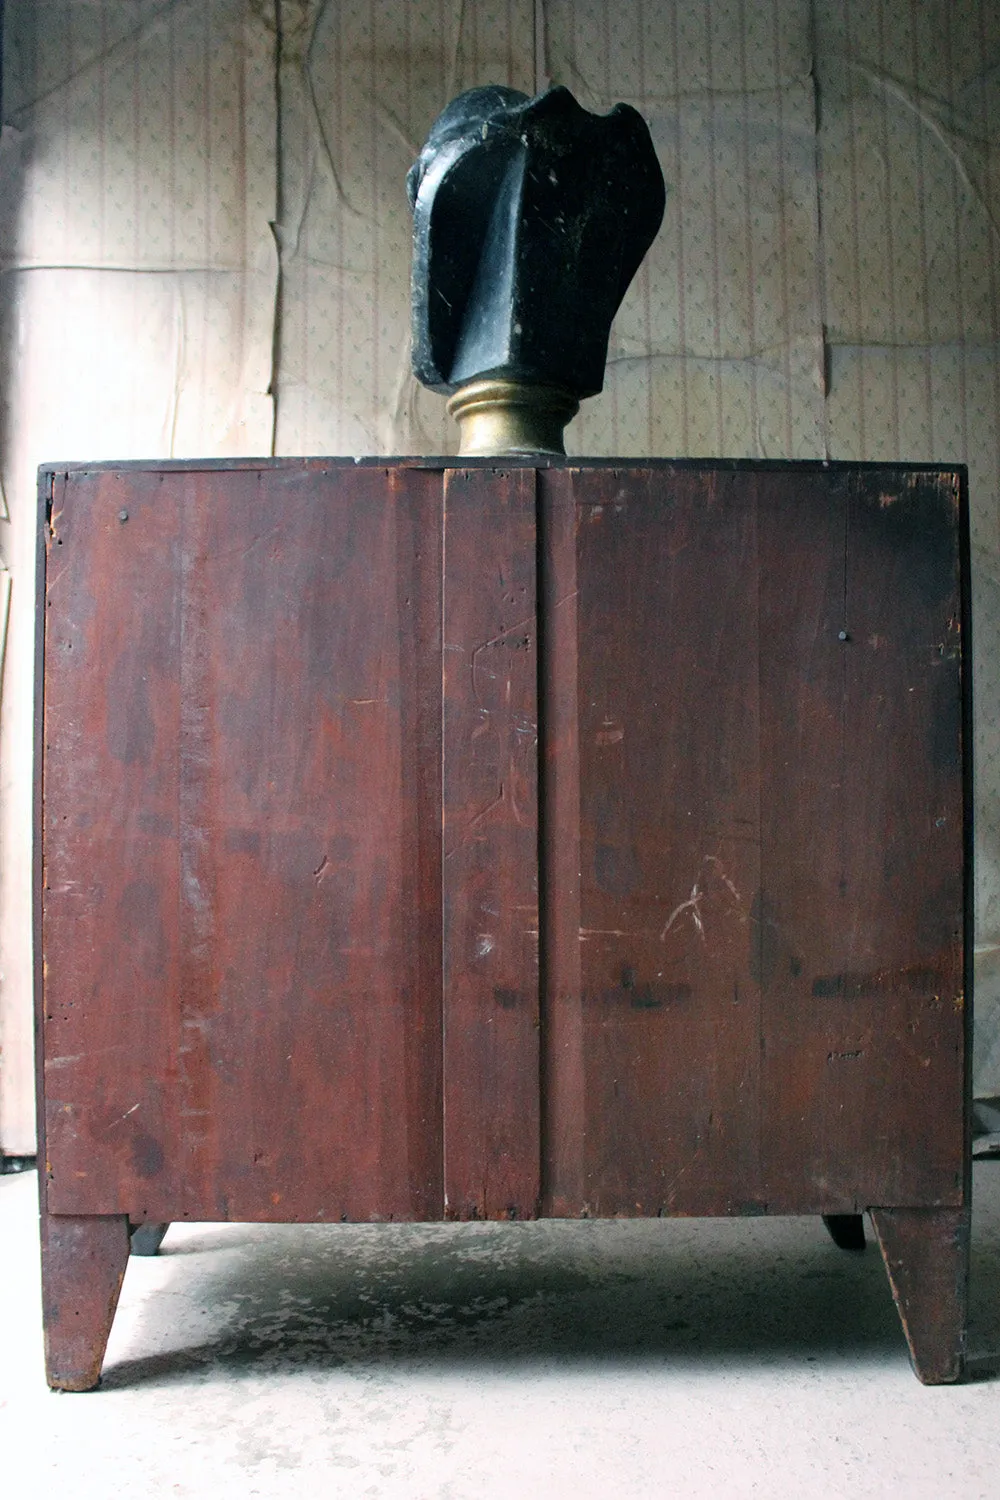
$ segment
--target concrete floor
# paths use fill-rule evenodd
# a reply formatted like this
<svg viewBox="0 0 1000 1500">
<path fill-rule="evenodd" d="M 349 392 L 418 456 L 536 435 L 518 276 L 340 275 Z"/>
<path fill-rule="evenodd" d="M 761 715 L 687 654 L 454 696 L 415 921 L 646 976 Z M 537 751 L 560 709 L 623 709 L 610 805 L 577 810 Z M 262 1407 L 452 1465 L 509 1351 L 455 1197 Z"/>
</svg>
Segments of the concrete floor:
<svg viewBox="0 0 1000 1500">
<path fill-rule="evenodd" d="M 450 1226 L 181 1226 L 171 1229 L 158 1258 L 130 1262 L 99 1391 L 85 1396 L 49 1393 L 42 1376 L 34 1173 L 0 1178 L 0 1246 L 6 1318 L 0 1350 L 0 1488 L 6 1500 L 106 1500 L 115 1494 L 163 1497 L 376 1497 L 380 1500 L 452 1500 L 704 1496 L 995 1497 L 1000 1486 L 1000 1162 L 976 1167 L 971 1384 L 927 1389 L 913 1378 L 878 1251 L 854 1257 L 833 1248 L 818 1220 L 601 1222 Z"/>
</svg>

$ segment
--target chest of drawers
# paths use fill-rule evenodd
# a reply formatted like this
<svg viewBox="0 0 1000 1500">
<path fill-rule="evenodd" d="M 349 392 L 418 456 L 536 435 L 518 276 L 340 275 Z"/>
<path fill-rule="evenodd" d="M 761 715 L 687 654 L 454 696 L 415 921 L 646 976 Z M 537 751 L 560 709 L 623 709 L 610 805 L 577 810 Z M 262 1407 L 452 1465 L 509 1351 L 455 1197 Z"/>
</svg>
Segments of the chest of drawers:
<svg viewBox="0 0 1000 1500">
<path fill-rule="evenodd" d="M 835 1223 L 871 1210 L 919 1375 L 936 1382 L 961 1373 L 968 1230 L 968 693 L 964 668 L 964 475 L 902 466 L 565 462 L 553 467 L 448 461 L 249 460 L 209 464 L 101 465 L 43 469 L 37 877 L 43 1264 L 49 1382 L 71 1389 L 95 1385 L 134 1224 L 175 1220 L 353 1221 L 659 1215 L 823 1214 Z"/>
</svg>

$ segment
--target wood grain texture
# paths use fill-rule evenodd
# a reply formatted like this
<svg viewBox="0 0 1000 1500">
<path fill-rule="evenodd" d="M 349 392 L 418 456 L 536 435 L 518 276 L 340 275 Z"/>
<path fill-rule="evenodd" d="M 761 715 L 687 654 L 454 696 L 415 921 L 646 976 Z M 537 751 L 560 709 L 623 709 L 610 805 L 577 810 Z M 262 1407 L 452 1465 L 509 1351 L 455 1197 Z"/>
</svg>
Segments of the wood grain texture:
<svg viewBox="0 0 1000 1500">
<path fill-rule="evenodd" d="M 582 987 L 580 819 L 579 678 L 579 595 L 577 557 L 577 509 L 573 471 L 555 471 L 539 477 L 540 710 L 541 714 L 540 803 L 540 880 L 542 1020 L 541 1039 L 541 1104 L 542 1210 L 549 1216 L 576 1216 L 587 1200 L 585 1056 L 586 1048 Z"/>
<path fill-rule="evenodd" d="M 921 1208 L 872 1210 L 871 1217 L 887 1271 L 915 1372 L 924 1384 L 954 1383 L 963 1377 L 965 1366 L 970 1224 L 968 1207 L 936 1209 Z"/>
<path fill-rule="evenodd" d="M 428 471 L 261 469 L 255 472 L 71 474 L 49 544 L 44 803 L 45 1086 L 51 1208 L 58 1213 L 128 1213 L 133 1220 L 210 1219 L 436 1218 L 442 1212 L 440 961 L 440 479 Z"/>
<path fill-rule="evenodd" d="M 956 475 L 887 471 L 760 470 L 745 472 L 604 471 L 542 475 L 544 753 L 545 1205 L 553 1213 L 856 1212 L 870 1204 L 962 1203 L 966 1167 L 963 948 L 963 772 L 958 487 Z"/>
<path fill-rule="evenodd" d="M 45 654 L 42 986 L 49 1208 L 68 1215 L 274 1219 L 683 1213 L 854 1213 L 865 1207 L 961 1206 L 965 1189 L 961 610 L 956 476 L 911 471 L 692 465 L 534 469 L 324 466 L 308 464 L 71 471 L 58 481 L 48 551 Z"/>
<path fill-rule="evenodd" d="M 127 1217 L 67 1217 L 50 1215 L 43 1211 L 41 1221 L 42 1291 L 46 1377 L 51 1388 L 73 1391 L 92 1390 L 99 1382 L 102 1363 L 130 1252 Z"/>
<path fill-rule="evenodd" d="M 534 1217 L 539 1201 L 538 752 L 535 472 L 456 470 L 445 475 L 444 508 L 443 929 L 445 1165 L 446 1212 L 456 1218 Z"/>
<path fill-rule="evenodd" d="M 53 478 L 46 569 L 38 888 L 45 1313 L 52 1383 L 82 1389 L 96 1383 L 133 1224 L 183 1219 L 360 1219 L 610 1214 L 820 1212 L 834 1225 L 870 1206 L 920 1378 L 950 1381 L 961 1371 L 967 1253 L 967 809 L 958 477 L 934 472 L 698 465 L 533 469 L 331 466 L 313 462 L 68 472 Z"/>
<path fill-rule="evenodd" d="M 545 476 L 546 662 L 546 785 L 552 790 L 545 808 L 547 1203 L 551 1211 L 584 1215 L 754 1212 L 758 1203 L 760 994 L 751 963 L 752 904 L 759 881 L 756 578 L 756 516 L 733 475 L 610 471 Z"/>
<path fill-rule="evenodd" d="M 852 1212 L 873 1204 L 959 1204 L 964 1194 L 964 1072 L 962 706 L 957 490 L 953 476 L 916 476 L 885 470 L 760 477 L 763 868 L 757 939 L 764 990 L 765 1196 L 773 1212 Z"/>
</svg>

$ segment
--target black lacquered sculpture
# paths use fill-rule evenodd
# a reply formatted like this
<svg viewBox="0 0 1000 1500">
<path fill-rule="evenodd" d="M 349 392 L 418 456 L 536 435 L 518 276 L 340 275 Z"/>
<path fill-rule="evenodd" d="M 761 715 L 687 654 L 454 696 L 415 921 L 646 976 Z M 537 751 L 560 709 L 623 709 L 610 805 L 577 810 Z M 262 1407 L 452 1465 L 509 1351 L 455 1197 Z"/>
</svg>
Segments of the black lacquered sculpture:
<svg viewBox="0 0 1000 1500">
<path fill-rule="evenodd" d="M 555 87 L 533 99 L 505 87 L 489 86 L 461 94 L 441 113 L 406 181 L 415 222 L 412 289 L 413 369 L 421 383 L 450 396 L 449 408 L 461 425 L 461 454 L 564 453 L 562 430 L 579 408 L 579 401 L 602 390 L 610 323 L 662 220 L 665 198 L 663 178 L 646 124 L 632 107 L 619 103 L 606 117 L 585 112 L 565 88 Z"/>
</svg>

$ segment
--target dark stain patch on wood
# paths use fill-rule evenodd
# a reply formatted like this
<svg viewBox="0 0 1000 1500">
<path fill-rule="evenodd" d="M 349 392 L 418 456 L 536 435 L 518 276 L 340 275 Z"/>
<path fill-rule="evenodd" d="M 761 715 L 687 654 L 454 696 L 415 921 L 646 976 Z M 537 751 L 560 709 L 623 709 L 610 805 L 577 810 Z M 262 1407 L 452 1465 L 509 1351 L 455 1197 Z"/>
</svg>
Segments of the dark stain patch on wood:
<svg viewBox="0 0 1000 1500">
<path fill-rule="evenodd" d="M 812 997 L 819 999 L 837 998 L 850 999 L 900 993 L 927 995 L 940 993 L 943 977 L 941 971 L 927 965 L 918 964 L 898 970 L 872 973 L 846 973 L 818 976 L 812 983 Z"/>
<path fill-rule="evenodd" d="M 685 982 L 673 983 L 660 980 L 640 981 L 634 969 L 627 965 L 623 970 L 620 989 L 605 991 L 589 997 L 589 1002 L 607 1006 L 619 1006 L 625 997 L 631 1007 L 638 1010 L 650 1010 L 687 1002 L 691 999 L 694 992 L 692 985 Z"/>
</svg>

